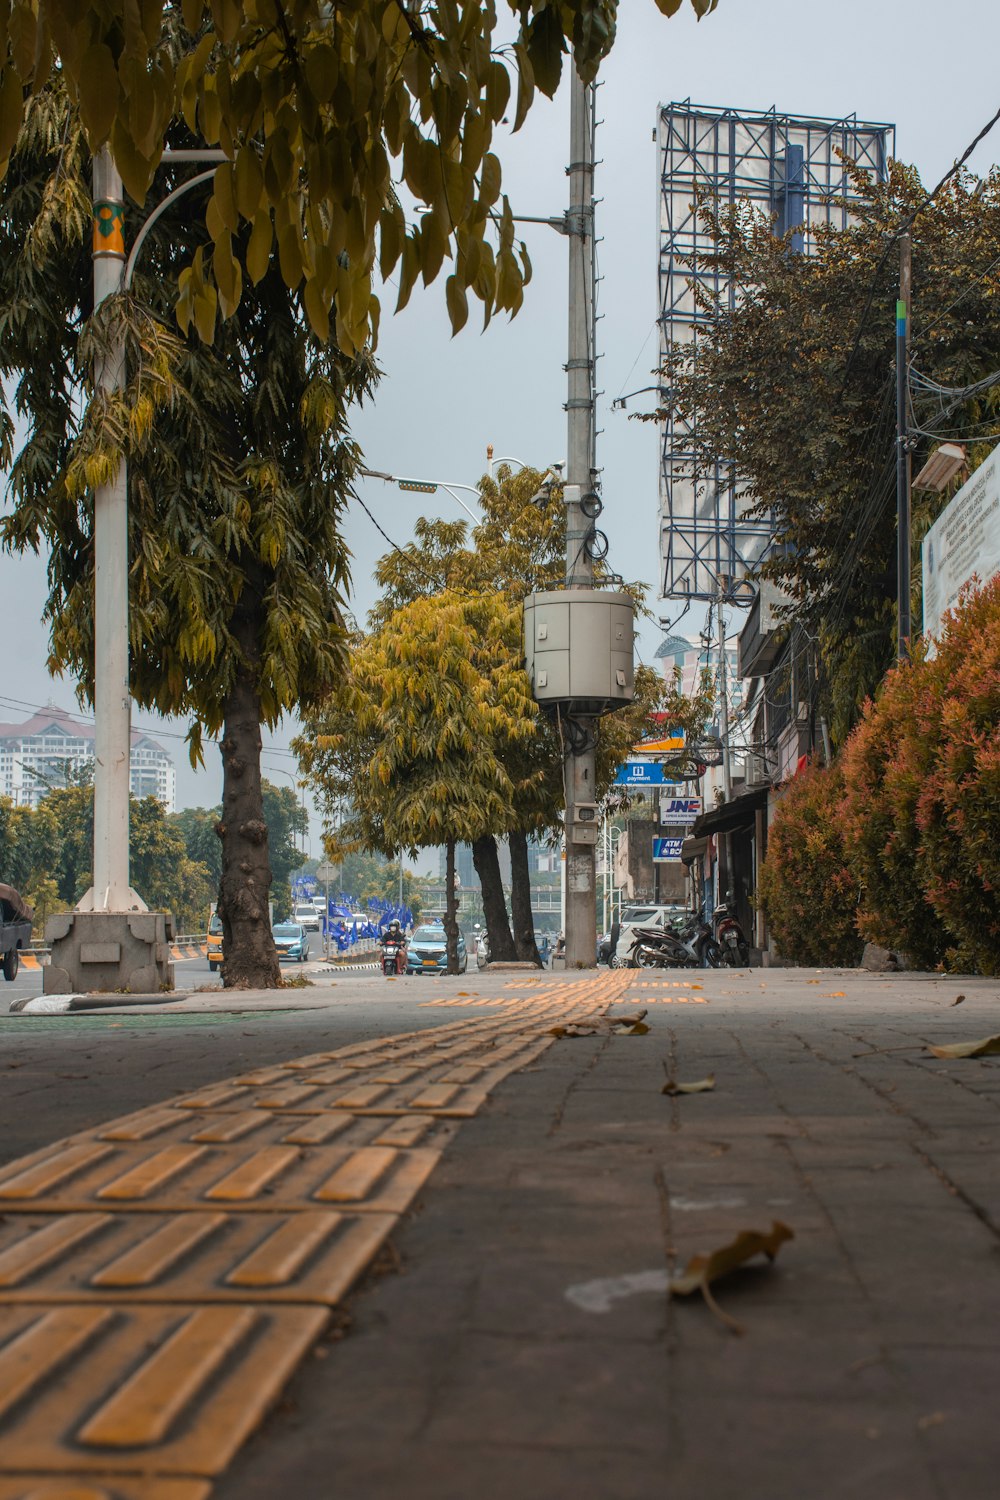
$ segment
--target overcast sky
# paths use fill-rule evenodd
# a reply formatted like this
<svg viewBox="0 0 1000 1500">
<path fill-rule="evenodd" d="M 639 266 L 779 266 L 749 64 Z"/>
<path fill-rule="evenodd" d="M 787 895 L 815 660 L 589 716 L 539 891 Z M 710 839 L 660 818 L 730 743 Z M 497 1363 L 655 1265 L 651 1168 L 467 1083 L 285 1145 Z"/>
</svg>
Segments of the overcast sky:
<svg viewBox="0 0 1000 1500">
<path fill-rule="evenodd" d="M 1000 9 L 994 0 L 952 0 L 946 8 L 929 0 L 719 0 L 718 10 L 699 25 L 688 7 L 668 22 L 649 0 L 628 0 L 620 6 L 619 37 L 599 90 L 598 173 L 601 287 L 599 451 L 611 565 L 626 578 L 646 581 L 655 610 L 658 575 L 657 432 L 610 410 L 612 398 L 647 384 L 656 354 L 658 218 L 656 149 L 652 139 L 659 104 L 691 98 L 696 104 L 858 118 L 897 125 L 897 155 L 917 166 L 928 186 L 936 181 L 1000 105 Z M 473 485 L 485 470 L 486 446 L 542 468 L 565 452 L 566 240 L 545 226 L 523 226 L 535 270 L 523 307 L 513 323 L 497 320 L 480 336 L 474 315 L 457 339 L 449 337 L 442 278 L 394 319 L 387 287 L 378 357 L 385 373 L 374 404 L 359 414 L 354 428 L 373 469 Z M 50 699 L 73 709 L 72 684 L 50 681 L 45 669 L 46 633 L 38 622 L 44 593 L 44 563 L 0 557 L 0 610 L 5 642 L 0 673 L 0 720 L 16 720 Z M 568 106 L 565 85 L 554 103 L 538 100 L 521 132 L 499 146 L 515 213 L 558 216 L 566 206 Z M 407 495 L 375 481 L 365 481 L 362 496 L 387 532 L 402 545 L 420 512 L 461 515 L 448 495 Z M 371 570 L 386 545 L 360 507 L 353 507 L 345 525 L 354 560 L 354 609 L 361 617 L 372 601 Z M 211 748 L 205 773 L 189 771 L 180 739 L 163 739 L 177 753 L 179 805 L 209 805 L 219 798 L 222 771 Z M 271 740 L 264 773 L 295 771 L 286 747 L 295 728 L 286 723 Z M 970 161 L 975 170 L 986 172 L 1000 151 L 1000 126 Z M 640 632 L 639 653 L 650 661 L 661 632 L 652 624 Z M 152 716 L 137 712 L 136 723 L 153 726 Z M 159 726 L 182 736 L 183 724 Z M 318 854 L 318 823 L 311 838 Z"/>
</svg>

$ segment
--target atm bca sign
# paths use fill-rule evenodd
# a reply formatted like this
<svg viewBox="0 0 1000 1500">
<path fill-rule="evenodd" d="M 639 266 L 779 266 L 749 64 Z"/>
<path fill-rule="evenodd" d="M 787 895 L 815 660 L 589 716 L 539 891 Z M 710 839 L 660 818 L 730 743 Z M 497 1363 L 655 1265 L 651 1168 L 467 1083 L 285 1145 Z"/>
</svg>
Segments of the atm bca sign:
<svg viewBox="0 0 1000 1500">
<path fill-rule="evenodd" d="M 702 814 L 702 801 L 701 797 L 672 797 L 661 802 L 661 824 L 684 825 L 691 823 Z"/>
</svg>

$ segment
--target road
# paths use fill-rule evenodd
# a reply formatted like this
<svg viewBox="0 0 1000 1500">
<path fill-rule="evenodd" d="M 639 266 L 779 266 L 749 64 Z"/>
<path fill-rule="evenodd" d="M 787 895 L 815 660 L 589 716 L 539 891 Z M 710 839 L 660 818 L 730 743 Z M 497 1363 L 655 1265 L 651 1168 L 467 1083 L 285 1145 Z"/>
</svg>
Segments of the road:
<svg viewBox="0 0 1000 1500">
<path fill-rule="evenodd" d="M 194 958 L 174 961 L 175 985 L 178 990 L 213 987 L 222 988 L 221 979 L 211 971 L 204 955 Z M 28 970 L 22 967 L 13 983 L 0 980 L 0 1016 L 6 1011 L 10 1002 L 20 998 L 38 995 L 42 993 L 42 975 L 40 970 Z M 323 957 L 323 939 L 318 933 L 309 933 L 309 961 L 318 963 Z M 284 967 L 293 973 L 303 967 L 291 962 Z"/>
</svg>

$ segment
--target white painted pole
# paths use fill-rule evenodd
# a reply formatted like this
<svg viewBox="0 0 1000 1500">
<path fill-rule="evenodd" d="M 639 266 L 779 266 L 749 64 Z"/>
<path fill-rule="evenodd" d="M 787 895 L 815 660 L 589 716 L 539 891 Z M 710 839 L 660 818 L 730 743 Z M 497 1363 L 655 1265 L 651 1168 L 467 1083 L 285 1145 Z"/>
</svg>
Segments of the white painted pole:
<svg viewBox="0 0 1000 1500">
<path fill-rule="evenodd" d="M 95 592 L 94 605 L 95 681 L 94 880 L 79 909 L 119 912 L 146 908 L 130 887 L 129 864 L 130 717 L 128 627 L 127 462 L 123 453 L 114 479 L 96 488 L 94 503 Z M 123 188 L 109 148 L 103 147 L 93 162 L 93 275 L 95 308 L 121 289 L 125 265 Z M 101 360 L 94 377 L 98 393 L 111 395 L 124 388 L 124 344 L 118 344 Z"/>
</svg>

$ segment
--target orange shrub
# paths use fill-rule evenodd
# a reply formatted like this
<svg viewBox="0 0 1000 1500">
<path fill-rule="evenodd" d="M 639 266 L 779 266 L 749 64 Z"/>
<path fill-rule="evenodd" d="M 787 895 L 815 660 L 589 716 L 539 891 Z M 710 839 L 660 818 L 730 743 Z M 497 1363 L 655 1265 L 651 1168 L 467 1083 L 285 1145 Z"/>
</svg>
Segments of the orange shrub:
<svg viewBox="0 0 1000 1500">
<path fill-rule="evenodd" d="M 790 782 L 777 807 L 768 834 L 767 854 L 761 870 L 758 894 L 765 916 L 781 955 L 794 963 L 845 966 L 857 964 L 864 946 L 857 928 L 858 883 L 845 855 L 840 812 L 844 786 L 839 768 L 809 767 Z"/>
</svg>

